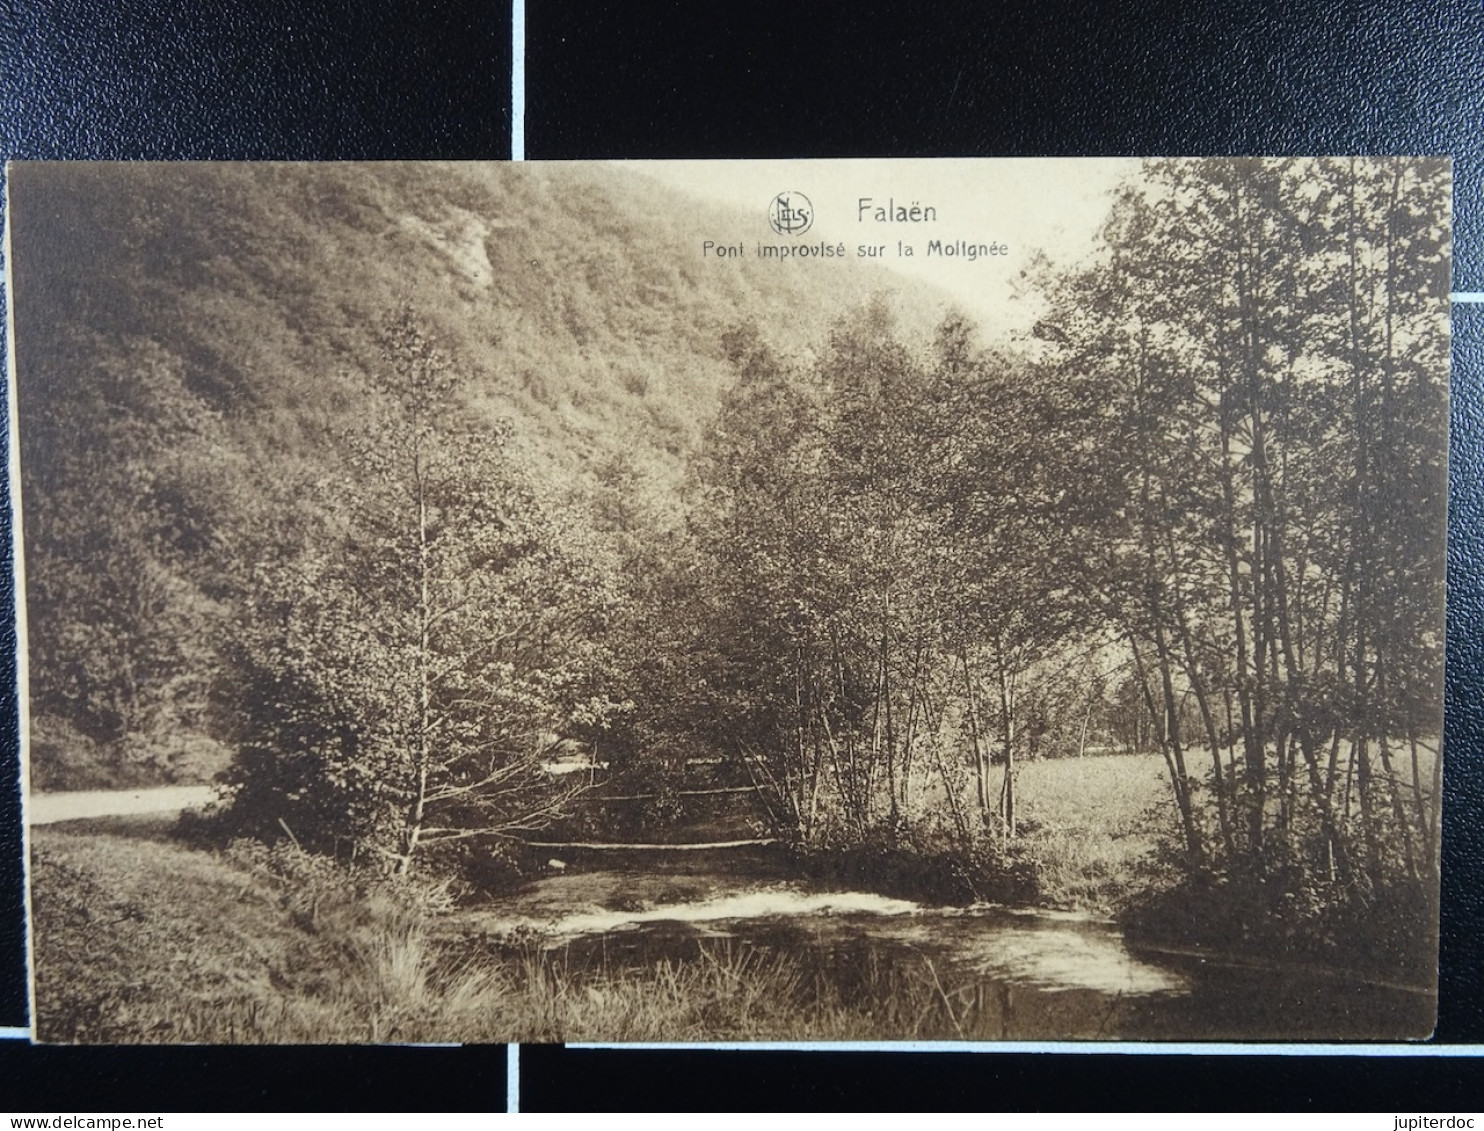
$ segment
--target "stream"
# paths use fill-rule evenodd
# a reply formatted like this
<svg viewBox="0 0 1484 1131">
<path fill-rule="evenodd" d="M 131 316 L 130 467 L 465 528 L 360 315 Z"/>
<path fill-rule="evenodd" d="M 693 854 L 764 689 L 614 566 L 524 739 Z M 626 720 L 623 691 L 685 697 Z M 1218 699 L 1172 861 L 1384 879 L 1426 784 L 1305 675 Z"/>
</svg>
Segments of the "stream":
<svg viewBox="0 0 1484 1131">
<path fill-rule="evenodd" d="M 1369 981 L 1315 966 L 1244 963 L 1233 958 L 1132 946 L 1111 922 L 1073 913 L 988 906 L 945 909 L 858 891 L 821 891 L 791 879 L 750 879 L 718 872 L 686 875 L 596 871 L 547 877 L 512 898 L 474 913 L 474 926 L 492 934 L 520 932 L 570 968 L 635 969 L 666 963 L 724 960 L 742 969 L 786 958 L 797 976 L 791 980 L 803 994 L 828 992 L 879 1019 L 882 1039 L 1013 1040 L 1316 1040 L 1424 1038 L 1433 1028 L 1437 999 L 1430 991 Z"/>
</svg>

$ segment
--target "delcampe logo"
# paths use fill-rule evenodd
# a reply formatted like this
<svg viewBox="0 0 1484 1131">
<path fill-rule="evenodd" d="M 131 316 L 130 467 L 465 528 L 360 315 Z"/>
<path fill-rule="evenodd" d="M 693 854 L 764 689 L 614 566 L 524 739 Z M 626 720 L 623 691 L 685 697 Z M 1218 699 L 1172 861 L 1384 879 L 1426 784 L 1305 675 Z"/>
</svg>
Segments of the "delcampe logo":
<svg viewBox="0 0 1484 1131">
<path fill-rule="evenodd" d="M 780 235 L 798 236 L 808 231 L 812 224 L 814 216 L 813 206 L 808 197 L 799 192 L 783 192 L 774 197 L 769 207 L 769 221 L 774 232 Z"/>
</svg>

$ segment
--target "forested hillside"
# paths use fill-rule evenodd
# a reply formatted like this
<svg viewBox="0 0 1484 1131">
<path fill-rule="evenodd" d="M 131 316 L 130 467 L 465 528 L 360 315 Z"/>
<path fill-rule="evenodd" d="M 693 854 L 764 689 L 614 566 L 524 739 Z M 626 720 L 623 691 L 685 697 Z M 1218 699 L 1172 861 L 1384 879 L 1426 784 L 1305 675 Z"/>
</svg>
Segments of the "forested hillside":
<svg viewBox="0 0 1484 1131">
<path fill-rule="evenodd" d="M 85 786 L 197 777 L 219 767 L 225 754 L 211 694 L 248 565 L 314 539 L 326 483 L 355 472 L 348 462 L 387 323 L 405 308 L 456 365 L 460 379 L 455 409 L 475 428 L 504 426 L 510 448 L 543 496 L 620 520 L 639 509 L 663 525 L 678 525 L 687 463 L 732 376 L 721 342 L 729 328 L 752 323 L 790 352 L 821 343 L 832 320 L 892 280 L 877 272 L 832 270 L 805 262 L 765 271 L 753 260 L 714 266 L 692 253 L 722 215 L 699 205 L 682 208 L 638 174 L 566 167 L 331 165 L 17 167 L 12 190 L 33 712 L 33 781 L 40 786 Z M 919 287 L 892 302 L 921 331 L 940 313 Z"/>
</svg>

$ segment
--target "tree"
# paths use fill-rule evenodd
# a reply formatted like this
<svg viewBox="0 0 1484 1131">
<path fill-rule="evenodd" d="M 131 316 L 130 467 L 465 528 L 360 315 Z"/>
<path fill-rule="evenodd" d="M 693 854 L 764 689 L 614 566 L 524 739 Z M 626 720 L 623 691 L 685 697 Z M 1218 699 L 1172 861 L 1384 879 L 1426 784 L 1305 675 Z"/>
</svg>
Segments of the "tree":
<svg viewBox="0 0 1484 1131">
<path fill-rule="evenodd" d="M 780 832 L 807 841 L 823 832 L 833 816 L 831 798 L 845 806 L 847 820 L 858 816 L 847 757 L 833 756 L 841 739 L 841 687 L 829 678 L 832 649 L 830 627 L 840 583 L 830 570 L 835 545 L 823 462 L 827 431 L 825 408 L 809 374 L 777 357 L 752 326 L 727 333 L 723 345 L 737 373 L 708 438 L 708 449 L 700 470 L 707 508 L 694 523 L 705 579 L 696 607 L 707 649 L 698 714 L 711 720 L 709 739 L 741 761 Z M 836 791 L 825 789 L 830 766 Z"/>
<path fill-rule="evenodd" d="M 1069 434 L 1068 419 L 1081 419 L 1081 407 L 1047 374 L 1037 373 L 1023 361 L 987 353 L 979 356 L 945 357 L 944 364 L 961 370 L 949 386 L 945 452 L 933 481 L 951 550 L 946 561 L 953 611 L 948 646 L 959 673 L 969 724 L 980 818 L 986 828 L 996 821 L 1004 837 L 1017 835 L 1016 755 L 1046 722 L 1029 708 L 1037 695 L 1031 684 L 1067 662 L 1053 662 L 1086 627 L 1072 565 L 1079 530 L 1086 518 L 1092 479 L 1085 474 L 1086 447 Z M 998 791 L 990 783 L 992 736 L 1004 768 Z"/>
<path fill-rule="evenodd" d="M 187 387 L 182 359 L 152 340 L 110 341 L 97 334 L 81 346 L 44 352 L 21 394 L 26 436 L 24 479 L 29 637 L 37 777 L 61 786 L 71 771 L 102 776 L 70 781 L 75 785 L 122 784 L 196 770 L 189 760 L 202 738 L 217 657 L 214 643 L 226 618 L 233 555 L 222 532 L 235 505 L 231 485 L 239 469 L 223 451 L 224 420 Z M 75 748 L 93 743 L 108 756 L 103 766 L 88 766 Z"/>
<path fill-rule="evenodd" d="M 1054 282 L 1050 367 L 1067 386 L 1098 391 L 1104 408 L 1091 415 L 1107 499 L 1086 530 L 1082 577 L 1129 650 L 1136 687 L 1167 761 L 1189 869 L 1207 880 L 1238 877 L 1255 892 L 1373 910 L 1389 891 L 1401 905 L 1436 887 L 1436 779 L 1429 783 L 1418 744 L 1437 735 L 1440 691 L 1447 289 L 1446 169 L 1435 161 L 1242 160 L 1197 163 L 1154 161 L 1121 193 L 1104 231 L 1100 260 Z M 1211 803 L 1197 794 L 1205 748 Z M 1403 749 L 1411 753 L 1410 775 L 1398 765 Z"/>
<path fill-rule="evenodd" d="M 475 427 L 458 401 L 459 380 L 448 358 L 404 311 L 386 327 L 369 385 L 365 426 L 347 438 L 349 475 L 325 484 L 322 537 L 289 560 L 264 563 L 243 616 L 237 671 L 241 756 L 231 776 L 239 820 L 261 835 L 299 824 L 295 835 L 323 846 L 375 851 L 406 873 L 428 849 L 477 837 L 510 838 L 542 827 L 562 811 L 565 798 L 539 764 L 563 729 L 607 708 L 587 680 L 599 657 L 608 583 L 584 551 L 582 530 L 540 501 L 513 461 L 505 428 Z"/>
</svg>

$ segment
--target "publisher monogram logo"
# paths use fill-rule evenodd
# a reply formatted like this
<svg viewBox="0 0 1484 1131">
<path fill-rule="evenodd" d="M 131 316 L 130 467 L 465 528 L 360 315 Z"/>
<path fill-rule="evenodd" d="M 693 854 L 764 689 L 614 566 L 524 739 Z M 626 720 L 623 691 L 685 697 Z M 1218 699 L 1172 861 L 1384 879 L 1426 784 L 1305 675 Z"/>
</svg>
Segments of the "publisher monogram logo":
<svg viewBox="0 0 1484 1131">
<path fill-rule="evenodd" d="M 774 232 L 780 235 L 798 236 L 807 232 L 812 224 L 814 216 L 813 207 L 807 196 L 798 192 L 783 192 L 774 197 L 769 207 L 769 222 Z"/>
</svg>

